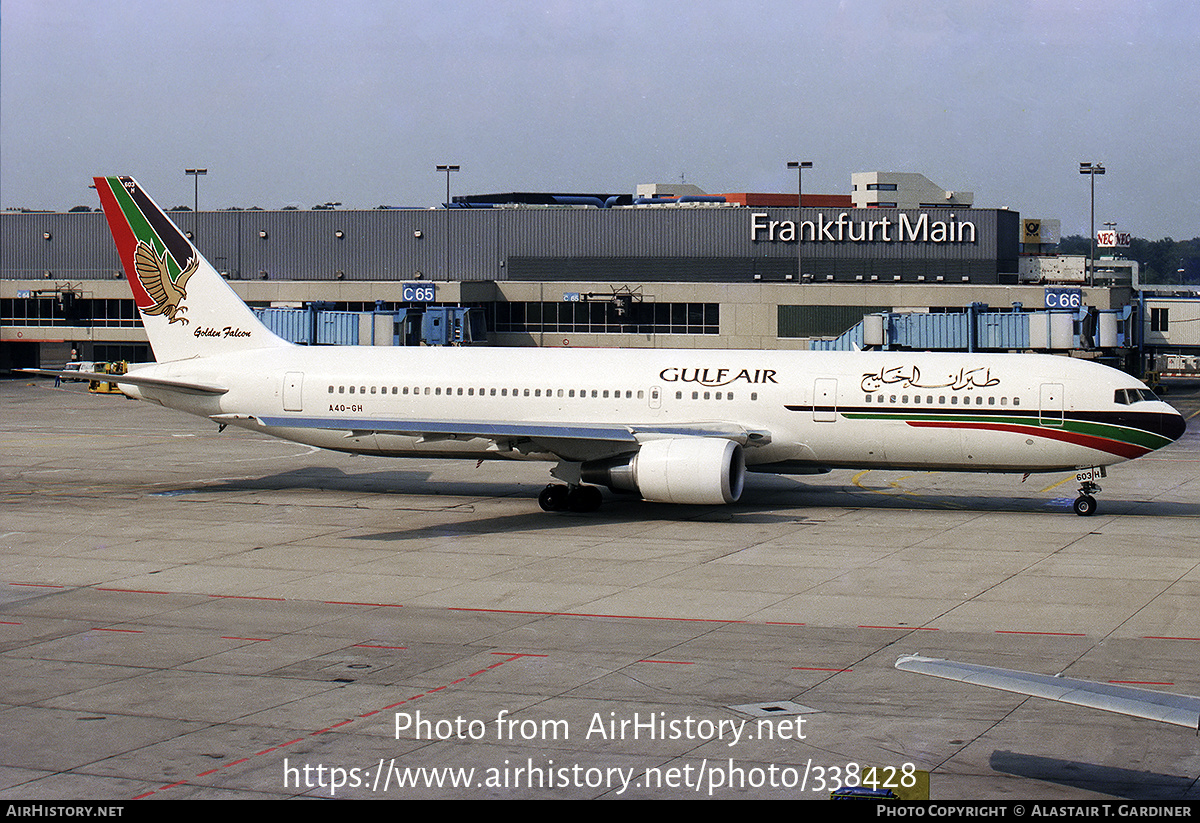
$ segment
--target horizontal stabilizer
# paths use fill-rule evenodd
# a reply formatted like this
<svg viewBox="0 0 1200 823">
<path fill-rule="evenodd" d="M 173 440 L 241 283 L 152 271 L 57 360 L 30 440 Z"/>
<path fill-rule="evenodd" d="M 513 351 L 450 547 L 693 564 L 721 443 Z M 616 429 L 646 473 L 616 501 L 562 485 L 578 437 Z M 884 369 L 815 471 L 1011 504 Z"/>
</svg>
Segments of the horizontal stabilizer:
<svg viewBox="0 0 1200 823">
<path fill-rule="evenodd" d="M 1134 687 L 1005 669 L 913 655 L 899 657 L 895 664 L 896 669 L 1057 701 L 1200 730 L 1200 697 L 1162 692 Z"/>
<path fill-rule="evenodd" d="M 59 371 L 39 369 L 18 369 L 19 372 L 48 377 L 58 377 L 63 379 L 92 381 L 131 385 L 154 389 L 161 389 L 188 394 L 219 395 L 227 393 L 229 388 L 216 385 L 153 377 L 140 377 L 134 374 L 109 374 L 80 371 Z"/>
</svg>

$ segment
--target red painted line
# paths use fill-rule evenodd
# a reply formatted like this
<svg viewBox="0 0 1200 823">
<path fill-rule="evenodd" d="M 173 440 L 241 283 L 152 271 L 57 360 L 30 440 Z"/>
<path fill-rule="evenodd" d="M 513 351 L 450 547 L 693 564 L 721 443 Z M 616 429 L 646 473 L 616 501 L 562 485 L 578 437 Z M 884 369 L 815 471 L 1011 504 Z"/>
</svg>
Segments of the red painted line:
<svg viewBox="0 0 1200 823">
<path fill-rule="evenodd" d="M 160 790 L 153 790 L 133 797 L 130 799 L 136 800 L 145 799 Z"/>
<path fill-rule="evenodd" d="M 938 631 L 939 629 L 931 627 L 919 627 L 897 626 L 873 625 L 859 625 L 858 628 L 877 629 L 891 629 L 909 631 Z"/>
<path fill-rule="evenodd" d="M 319 601 L 326 604 L 339 605 L 347 605 L 373 607 L 383 607 L 402 608 L 402 604 L 378 603 L 347 601 Z"/>
<path fill-rule="evenodd" d="M 408 647 L 402 647 L 368 644 L 355 644 L 351 647 L 364 648 L 370 648 L 392 650 L 407 650 Z"/>
<path fill-rule="evenodd" d="M 1005 630 L 996 630 L 995 633 L 1022 635 L 1047 636 L 1059 636 L 1082 637 L 1087 635 L 1084 633 L 1051 632 L 1029 631 Z"/>
<path fill-rule="evenodd" d="M 793 670 L 815 671 L 838 672 L 850 672 L 854 669 L 848 668 L 833 668 L 811 667 L 792 667 Z"/>
<path fill-rule="evenodd" d="M 4 621 L 0 621 L 0 624 L 7 625 L 22 625 L 22 623 L 18 622 Z"/>
<path fill-rule="evenodd" d="M 227 636 L 220 636 L 221 639 L 237 640 L 250 641 L 269 642 L 271 638 L 257 638 L 249 637 Z"/>
<path fill-rule="evenodd" d="M 310 734 L 312 736 L 328 733 L 334 729 L 347 724 L 353 722 L 353 719 L 347 719 L 340 722 L 319 730 Z"/>
<path fill-rule="evenodd" d="M 651 659 L 645 659 L 637 661 L 641 663 L 658 663 L 684 665 L 694 665 L 693 661 L 658 660 Z"/>
<path fill-rule="evenodd" d="M 685 622 L 710 622 L 726 624 L 741 624 L 749 622 L 742 620 L 725 620 L 710 618 L 688 618 L 590 613 L 548 612 L 520 610 L 508 610 L 459 607 L 446 607 L 450 611 L 457 611 L 502 614 L 531 615 L 536 616 L 559 616 L 643 620 L 655 620 Z"/>
<path fill-rule="evenodd" d="M 432 688 L 428 691 L 390 705 L 378 710 L 371 711 L 354 718 L 348 718 L 325 728 L 310 733 L 307 738 L 329 733 L 338 728 L 352 723 L 361 718 L 370 717 L 383 711 L 392 709 L 417 698 L 439 692 L 473 677 L 510 662 L 526 657 L 549 657 L 545 654 L 529 654 L 513 652 L 492 652 L 505 658 L 471 675 L 454 680 L 449 684 Z M 263 756 L 306 739 L 302 737 L 256 752 L 252 756 L 243 758 L 199 774 L 196 777 L 208 776 L 222 769 L 226 769 L 247 762 L 254 757 Z M 188 781 L 180 781 L 137 796 L 131 799 L 143 799 L 163 790 L 184 784 Z M 229 639 L 253 639 L 251 638 L 225 638 Z"/>
<path fill-rule="evenodd" d="M 515 659 L 519 657 L 537 657 L 542 658 L 549 657 L 549 654 L 526 653 L 499 651 L 494 651 L 489 654 L 509 656 L 508 657 Z"/>
<path fill-rule="evenodd" d="M 491 613 L 506 614 L 516 614 L 546 616 L 554 616 L 567 614 L 558 612 L 548 612 L 520 610 L 483 609 L 479 608 L 459 607 L 446 607 L 450 611 L 457 611 Z"/>
<path fill-rule="evenodd" d="M 163 591 L 145 590 L 126 589 L 105 587 L 95 587 L 95 591 L 101 591 L 123 593 L 139 593 L 161 595 L 172 594 L 172 592 Z"/>
<path fill-rule="evenodd" d="M 159 790 L 167 789 L 182 785 L 185 785 L 187 781 L 178 781 L 171 784 L 167 784 L 159 788 Z"/>
<path fill-rule="evenodd" d="M 1195 641 L 1200 640 L 1200 637 L 1183 637 L 1161 636 L 1147 636 L 1142 638 L 1145 639 L 1169 640 L 1188 641 Z"/>
<path fill-rule="evenodd" d="M 90 630 L 97 631 L 117 632 L 126 633 L 144 633 L 143 630 L 135 630 L 111 628 L 98 627 L 94 627 Z"/>
</svg>

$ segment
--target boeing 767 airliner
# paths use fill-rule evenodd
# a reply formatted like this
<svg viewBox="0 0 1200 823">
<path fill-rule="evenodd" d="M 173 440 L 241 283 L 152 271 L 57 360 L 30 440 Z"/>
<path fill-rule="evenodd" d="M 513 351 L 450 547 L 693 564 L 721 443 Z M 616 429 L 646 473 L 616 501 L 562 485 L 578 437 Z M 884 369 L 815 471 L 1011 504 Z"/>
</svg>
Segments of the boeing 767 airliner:
<svg viewBox="0 0 1200 823">
<path fill-rule="evenodd" d="M 390 456 L 546 460 L 561 483 L 548 485 L 538 497 L 543 510 L 589 511 L 601 504 L 599 485 L 654 501 L 719 505 L 739 500 L 746 471 L 804 474 L 839 468 L 916 469 L 981 472 L 1078 472 L 1081 487 L 1073 509 L 1082 516 L 1094 513 L 1103 467 L 1144 455 L 1179 438 L 1186 428 L 1181 416 L 1132 376 L 1092 362 L 1051 355 L 899 352 L 823 352 L 734 350 L 332 347 L 293 346 L 268 330 L 160 208 L 128 177 L 99 177 L 95 183 L 157 362 L 134 367 L 117 381 L 126 394 L 215 421 L 333 450 Z"/>
</svg>

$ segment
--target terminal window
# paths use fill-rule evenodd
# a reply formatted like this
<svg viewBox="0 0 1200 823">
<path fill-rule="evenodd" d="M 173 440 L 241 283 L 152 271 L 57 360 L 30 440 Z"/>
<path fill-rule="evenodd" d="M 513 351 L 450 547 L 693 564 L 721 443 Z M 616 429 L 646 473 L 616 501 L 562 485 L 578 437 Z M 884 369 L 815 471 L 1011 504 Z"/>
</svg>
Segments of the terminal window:
<svg viewBox="0 0 1200 823">
<path fill-rule="evenodd" d="M 1151 331 L 1158 332 L 1168 332 L 1169 319 L 1168 315 L 1169 309 L 1165 308 L 1151 308 Z"/>
<path fill-rule="evenodd" d="M 499 333 L 527 333 L 660 334 L 719 335 L 719 304 L 715 303 L 618 302 L 602 300 L 601 301 L 555 302 L 513 301 L 494 303 L 493 330 Z"/>
</svg>

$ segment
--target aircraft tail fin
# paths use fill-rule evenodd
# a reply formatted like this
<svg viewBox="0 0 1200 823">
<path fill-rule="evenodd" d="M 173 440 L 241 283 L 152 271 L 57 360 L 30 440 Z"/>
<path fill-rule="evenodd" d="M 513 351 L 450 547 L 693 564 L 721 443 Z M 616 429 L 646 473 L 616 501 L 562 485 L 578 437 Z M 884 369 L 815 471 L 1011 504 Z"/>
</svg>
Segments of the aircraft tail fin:
<svg viewBox="0 0 1200 823">
<path fill-rule="evenodd" d="M 155 356 L 161 362 L 230 353 L 235 351 L 291 345 L 268 330 L 152 199 L 129 177 L 96 177 L 94 181 L 121 260 Z"/>
</svg>

